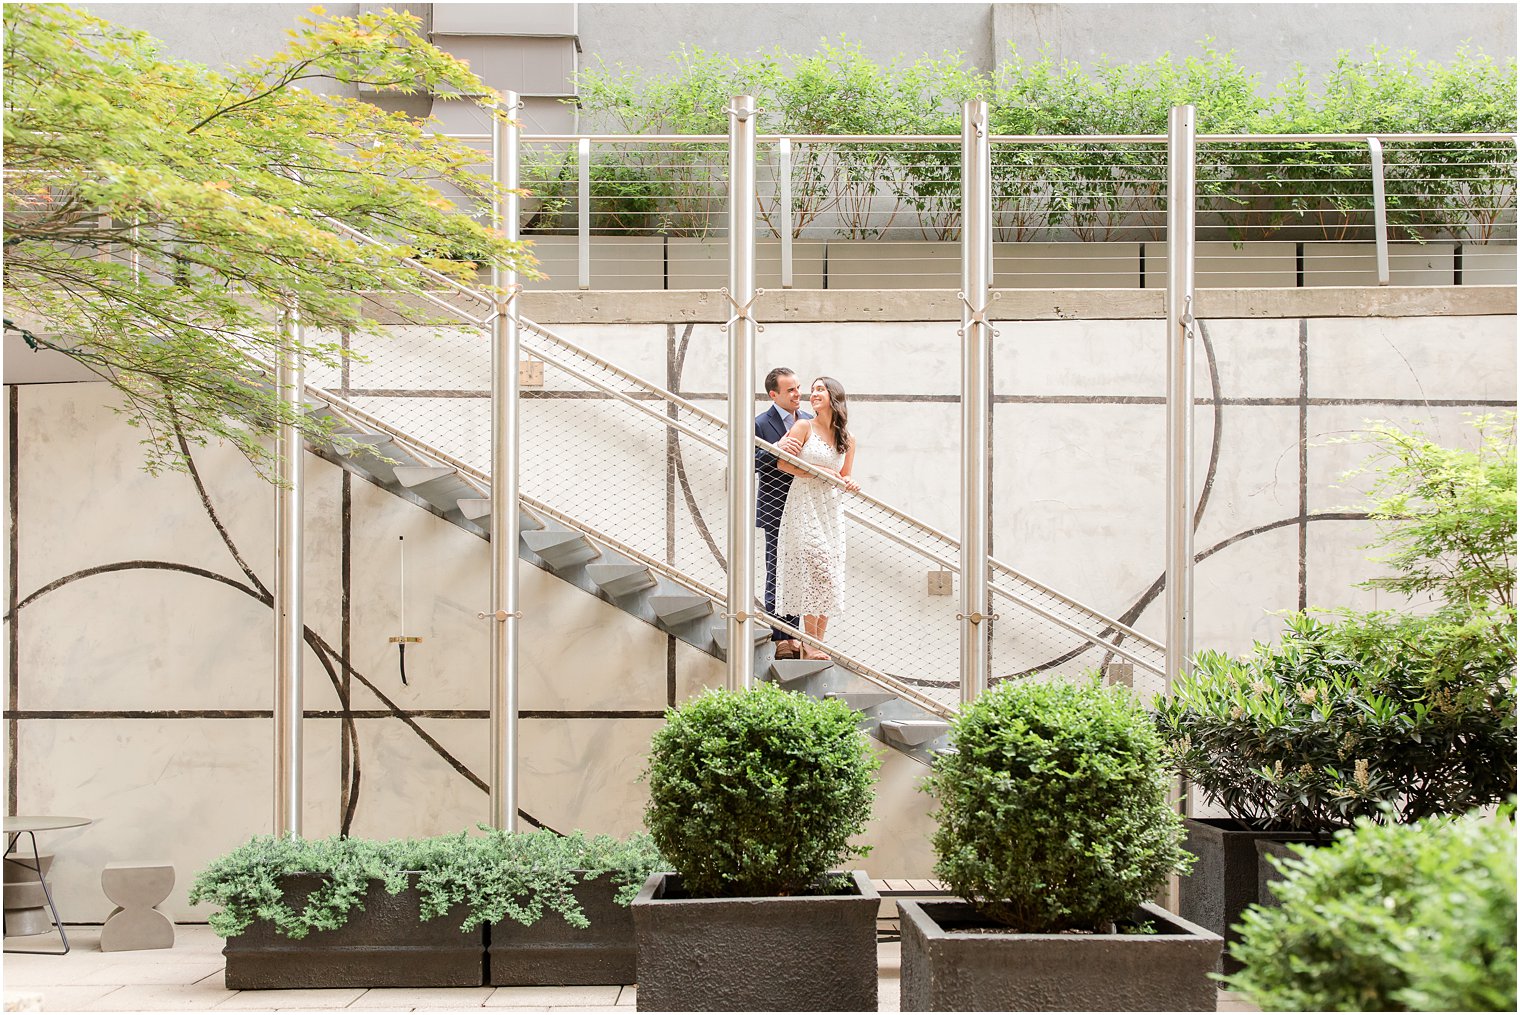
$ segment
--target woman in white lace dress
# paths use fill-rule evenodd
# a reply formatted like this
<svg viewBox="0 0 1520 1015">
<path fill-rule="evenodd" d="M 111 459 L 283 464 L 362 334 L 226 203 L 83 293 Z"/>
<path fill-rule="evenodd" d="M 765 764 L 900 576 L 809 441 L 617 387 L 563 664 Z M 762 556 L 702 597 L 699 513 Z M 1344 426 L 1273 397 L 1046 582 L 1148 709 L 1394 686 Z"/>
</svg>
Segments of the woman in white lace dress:
<svg viewBox="0 0 1520 1015">
<path fill-rule="evenodd" d="M 797 456 L 821 471 L 827 478 L 780 460 L 777 468 L 794 476 L 780 523 L 777 554 L 776 613 L 802 616 L 805 634 L 823 642 L 829 619 L 844 607 L 845 538 L 842 490 L 859 491 L 859 487 L 851 477 L 857 443 L 849 432 L 847 396 L 839 381 L 823 376 L 812 383 L 810 398 L 814 419 L 798 421 L 786 437 L 802 445 Z M 828 659 L 827 655 L 805 644 L 801 656 L 811 659 Z"/>
</svg>

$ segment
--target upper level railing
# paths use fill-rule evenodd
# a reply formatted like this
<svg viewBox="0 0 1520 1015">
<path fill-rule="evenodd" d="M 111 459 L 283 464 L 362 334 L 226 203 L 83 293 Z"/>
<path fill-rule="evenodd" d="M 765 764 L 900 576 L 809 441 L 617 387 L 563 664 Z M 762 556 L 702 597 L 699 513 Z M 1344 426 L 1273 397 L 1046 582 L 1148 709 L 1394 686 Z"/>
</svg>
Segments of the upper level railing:
<svg viewBox="0 0 1520 1015">
<path fill-rule="evenodd" d="M 1409 135 L 1205 135 L 1198 138 L 1198 286 L 1257 287 L 1378 284 L 1514 284 L 1516 232 L 1515 135 L 1477 133 Z M 771 288 L 957 288 L 959 283 L 960 145 L 956 136 L 761 136 L 757 169 L 758 284 Z M 529 289 L 714 289 L 725 281 L 725 135 L 524 135 L 522 227 L 550 277 Z M 993 136 L 994 282 L 1003 287 L 1161 288 L 1165 285 L 1164 228 L 1165 138 L 1161 136 Z"/>
</svg>

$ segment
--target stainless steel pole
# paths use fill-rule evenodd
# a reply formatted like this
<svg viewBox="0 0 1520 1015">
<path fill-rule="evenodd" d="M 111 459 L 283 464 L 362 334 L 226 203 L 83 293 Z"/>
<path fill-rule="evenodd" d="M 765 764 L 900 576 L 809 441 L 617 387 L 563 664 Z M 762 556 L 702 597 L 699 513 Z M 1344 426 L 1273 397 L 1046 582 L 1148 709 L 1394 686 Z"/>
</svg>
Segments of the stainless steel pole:
<svg viewBox="0 0 1520 1015">
<path fill-rule="evenodd" d="M 990 302 L 991 168 L 987 101 L 975 100 L 963 104 L 962 157 L 962 309 L 961 440 L 962 449 L 961 492 L 961 701 L 967 704 L 986 691 L 989 680 L 989 655 L 990 613 L 987 560 L 989 555 L 987 381 L 990 371 L 991 326 L 986 314 Z"/>
<path fill-rule="evenodd" d="M 733 96 L 729 109 L 729 297 L 735 307 L 729 332 L 729 461 L 727 629 L 728 641 L 727 687 L 731 690 L 748 689 L 754 680 L 753 638 L 755 609 L 754 582 L 756 476 L 754 470 L 755 439 L 753 417 L 755 409 L 755 322 L 751 314 L 755 291 L 755 99 L 748 95 Z"/>
<path fill-rule="evenodd" d="M 519 589 L 519 384 L 520 328 L 513 303 L 519 282 L 515 264 L 493 264 L 492 284 L 508 292 L 499 299 L 492 322 L 492 416 L 490 525 L 492 554 L 491 581 L 491 751 L 490 796 L 491 822 L 494 828 L 512 830 L 518 813 Z M 493 179 L 499 190 L 492 209 L 493 224 L 511 240 L 518 240 L 520 221 L 518 189 L 520 174 L 520 101 L 516 92 L 506 92 L 504 111 L 511 120 L 494 117 L 492 139 Z"/>
<path fill-rule="evenodd" d="M 1196 114 L 1193 105 L 1172 107 L 1168 123 L 1167 245 L 1168 271 L 1165 303 L 1167 366 L 1166 625 L 1166 689 L 1169 694 L 1175 679 L 1191 666 L 1192 646 L 1194 535 L 1193 529 L 1194 481 L 1194 256 L 1196 233 Z"/>
<path fill-rule="evenodd" d="M 275 617 L 275 678 L 273 700 L 274 740 L 274 835 L 300 837 L 302 829 L 302 750 L 304 629 L 303 608 L 303 519 L 304 491 L 301 434 L 294 423 L 282 423 L 277 430 L 276 450 L 279 484 L 276 489 L 276 514 L 274 595 Z M 276 382 L 281 402 L 293 411 L 300 405 L 304 385 L 303 366 L 299 353 L 288 348 L 278 357 Z M 291 347 L 302 342 L 303 332 L 298 310 L 291 308 L 282 323 Z"/>
</svg>

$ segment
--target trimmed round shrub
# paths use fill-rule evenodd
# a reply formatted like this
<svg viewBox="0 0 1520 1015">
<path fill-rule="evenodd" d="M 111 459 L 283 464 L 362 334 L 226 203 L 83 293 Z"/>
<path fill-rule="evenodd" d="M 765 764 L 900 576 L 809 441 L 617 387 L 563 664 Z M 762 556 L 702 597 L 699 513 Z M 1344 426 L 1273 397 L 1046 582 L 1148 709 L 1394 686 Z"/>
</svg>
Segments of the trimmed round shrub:
<svg viewBox="0 0 1520 1015">
<path fill-rule="evenodd" d="M 849 839 L 862 833 L 871 808 L 874 772 L 879 762 L 857 727 L 858 714 L 841 702 L 817 699 L 764 683 L 747 692 L 711 691 L 667 713 L 667 723 L 653 738 L 647 779 L 651 793 L 644 819 L 657 847 L 679 875 L 688 894 L 699 897 L 796 895 L 825 889 L 824 876 L 869 847 L 851 846 Z"/>
<path fill-rule="evenodd" d="M 1432 818 L 1407 826 L 1378 826 L 1367 820 L 1337 834 L 1335 843 L 1278 863 L 1286 878 L 1274 886 L 1278 907 L 1249 907 L 1242 919 L 1240 940 L 1231 951 L 1245 965 L 1228 983 L 1264 1010 L 1311 1011 L 1514 1011 L 1516 1007 L 1516 832 L 1511 813 L 1497 817 Z"/>
<path fill-rule="evenodd" d="M 1062 682 L 1006 681 L 963 709 L 951 732 L 954 753 L 940 757 L 924 787 L 938 798 L 935 872 L 951 890 L 968 900 L 983 919 L 1025 932 L 1106 929 L 1110 923 L 1130 917 L 1139 904 L 1156 893 L 1173 872 L 1185 873 L 1193 859 L 1181 849 L 1182 819 L 1170 806 L 1160 738 L 1150 717 L 1125 688 L 1104 688 L 1095 680 L 1078 685 Z"/>
</svg>

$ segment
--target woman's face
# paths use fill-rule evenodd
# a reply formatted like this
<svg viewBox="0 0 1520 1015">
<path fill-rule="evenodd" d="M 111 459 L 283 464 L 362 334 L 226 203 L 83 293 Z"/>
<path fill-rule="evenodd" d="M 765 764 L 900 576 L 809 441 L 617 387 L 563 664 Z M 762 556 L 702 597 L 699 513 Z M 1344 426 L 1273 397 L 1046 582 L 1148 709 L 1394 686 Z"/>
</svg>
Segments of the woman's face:
<svg viewBox="0 0 1520 1015">
<path fill-rule="evenodd" d="M 830 408 L 831 404 L 828 391 L 823 381 L 818 380 L 813 383 L 810 394 L 810 403 L 815 414 L 822 409 Z"/>
</svg>

